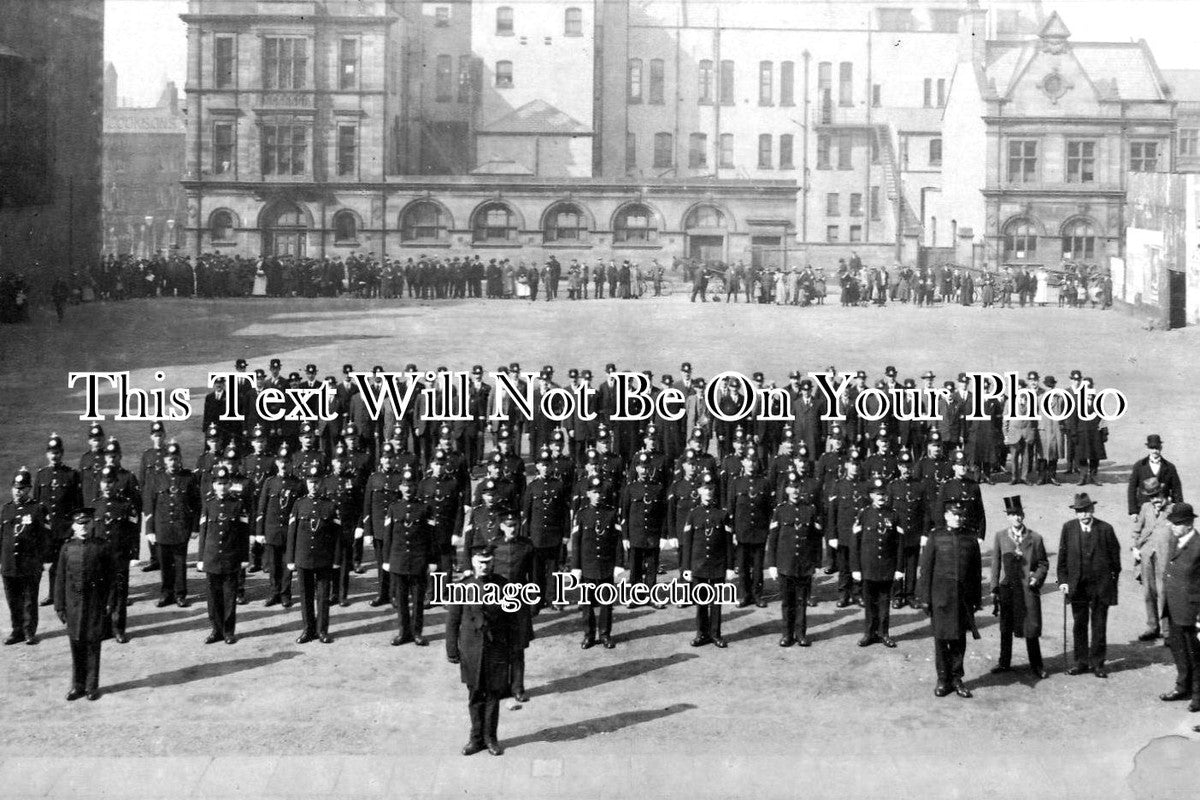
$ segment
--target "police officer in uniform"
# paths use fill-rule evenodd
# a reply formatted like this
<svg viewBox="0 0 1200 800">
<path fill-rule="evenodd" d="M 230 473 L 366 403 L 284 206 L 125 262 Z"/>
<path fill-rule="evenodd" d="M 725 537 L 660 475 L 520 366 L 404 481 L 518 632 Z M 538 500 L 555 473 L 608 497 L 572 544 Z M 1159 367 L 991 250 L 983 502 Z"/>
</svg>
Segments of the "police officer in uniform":
<svg viewBox="0 0 1200 800">
<path fill-rule="evenodd" d="M 198 560 L 196 569 L 207 574 L 208 590 L 208 612 L 212 631 L 204 642 L 209 645 L 223 639 L 227 645 L 236 643 L 236 601 L 238 577 L 248 561 L 250 531 L 248 510 L 242 499 L 234 497 L 230 489 L 232 474 L 228 468 L 221 466 L 214 472 L 213 494 L 205 501 L 199 525 Z"/>
<path fill-rule="evenodd" d="M 50 563 L 48 595 L 40 604 L 48 607 L 53 601 L 59 550 L 72 535 L 72 520 L 74 512 L 84 505 L 80 475 L 77 471 L 62 463 L 63 445 L 61 438 L 55 433 L 49 438 L 46 451 L 47 465 L 38 470 L 33 485 L 33 501 L 43 507 L 50 530 L 50 538 L 44 556 L 45 563 Z"/>
<path fill-rule="evenodd" d="M 766 562 L 772 580 L 779 581 L 783 621 L 783 633 L 778 646 L 789 647 L 797 643 L 802 647 L 810 647 L 811 641 L 807 634 L 807 610 L 812 588 L 812 577 L 821 560 L 821 551 L 823 542 L 820 518 L 815 507 L 810 503 L 802 502 L 800 476 L 792 472 L 783 489 L 784 500 L 774 507 L 766 549 Z"/>
<path fill-rule="evenodd" d="M 862 585 L 866 631 L 858 646 L 866 646 L 881 641 L 885 647 L 894 648 L 896 644 L 889 634 L 890 600 L 894 580 L 902 579 L 901 565 L 904 533 L 895 511 L 887 507 L 888 492 L 886 482 L 881 478 L 876 478 L 871 484 L 869 491 L 871 506 L 860 512 L 853 526 L 850 553 L 852 577 Z"/>
<path fill-rule="evenodd" d="M 850 606 L 860 589 L 853 579 L 850 561 L 850 551 L 855 536 L 853 527 L 860 511 L 866 508 L 870 502 L 867 482 L 860 478 L 857 457 L 857 449 L 852 447 L 847 460 L 843 466 L 844 476 L 833 484 L 827 498 L 828 521 L 826 527 L 829 546 L 836 551 L 838 576 L 837 587 L 840 597 L 835 607 L 842 608 Z"/>
<path fill-rule="evenodd" d="M 349 605 L 349 577 L 352 570 L 354 543 L 363 539 L 356 539 L 357 528 L 352 527 L 352 522 L 361 512 L 364 507 L 363 487 L 356 472 L 352 466 L 352 455 L 344 445 L 337 445 L 332 456 L 330 473 L 323 481 L 321 492 L 336 504 L 338 519 L 346 521 L 341 528 L 339 549 L 346 554 L 339 562 L 332 587 L 330 601 L 344 607 Z"/>
<path fill-rule="evenodd" d="M 146 510 L 147 517 L 146 538 L 151 547 L 157 550 L 161 569 L 161 594 L 156 606 L 161 608 L 175 602 L 179 607 L 187 607 L 187 591 L 186 574 L 188 541 L 197 527 L 201 511 L 201 498 L 197 475 L 183 468 L 180 446 L 172 441 L 167 447 L 164 457 L 165 471 L 156 482 Z"/>
<path fill-rule="evenodd" d="M 615 509 L 603 503 L 603 480 L 596 475 L 592 480 L 587 492 L 589 506 L 577 514 L 572 530 L 571 543 L 572 572 L 580 582 L 596 584 L 615 583 L 622 571 L 623 562 L 622 527 Z M 585 631 L 581 646 L 584 650 L 595 646 L 597 639 L 596 604 L 594 600 L 582 607 L 582 618 Z M 599 640 L 607 650 L 616 646 L 611 635 L 613 608 L 611 604 L 601 604 L 599 627 Z"/>
<path fill-rule="evenodd" d="M 963 521 L 964 527 L 982 541 L 986 531 L 986 515 L 982 499 L 979 483 L 968 475 L 968 464 L 963 450 L 956 450 L 951 457 L 951 463 L 955 476 L 944 483 L 939 491 L 937 505 L 944 508 L 947 502 L 956 501 L 964 506 L 966 516 Z"/>
<path fill-rule="evenodd" d="M 981 608 L 981 559 L 978 541 L 973 532 L 964 527 L 965 507 L 961 502 L 952 501 L 945 505 L 944 524 L 932 530 L 927 544 L 921 552 L 918 583 L 918 595 L 931 619 L 938 681 L 934 691 L 935 696 L 943 697 L 953 691 L 963 698 L 970 698 L 972 694 L 963 683 L 967 631 L 976 632 L 973 614 Z"/>
<path fill-rule="evenodd" d="M 119 644 L 128 642 L 126 631 L 130 564 L 137 562 L 140 545 L 139 529 L 140 525 L 140 514 L 136 507 L 113 491 L 116 474 L 111 468 L 105 467 L 100 474 L 100 493 L 94 503 L 94 523 L 97 535 L 111 543 L 114 550 L 115 570 L 111 596 L 108 604 L 111 617 L 111 628 Z"/>
<path fill-rule="evenodd" d="M 23 468 L 13 476 L 10 499 L 0 510 L 0 569 L 12 625 L 12 633 L 4 641 L 5 646 L 24 641 L 29 645 L 37 644 L 38 610 L 37 594 L 42 572 L 43 554 L 52 544 L 44 508 L 32 498 L 32 479 L 28 471 Z"/>
<path fill-rule="evenodd" d="M 251 454 L 243 461 L 242 468 L 248 482 L 247 495 L 252 509 L 256 509 L 259 496 L 268 479 L 276 473 L 276 457 L 268 450 L 269 438 L 262 425 L 255 425 L 251 431 Z M 251 546 L 251 564 L 247 571 L 254 574 L 263 570 L 264 545 L 256 536 Z"/>
<path fill-rule="evenodd" d="M 412 641 L 419 646 L 426 646 L 427 642 L 423 636 L 423 617 L 428 574 L 436 569 L 437 556 L 433 530 L 435 525 L 432 508 L 416 496 L 416 477 L 412 471 L 401 473 L 397 497 L 387 509 L 383 527 L 383 569 L 389 573 L 393 600 L 398 610 L 399 632 L 390 642 L 395 647 Z"/>
<path fill-rule="evenodd" d="M 463 549 L 461 564 L 465 567 L 469 562 L 469 554 L 477 543 L 487 543 L 498 533 L 501 513 L 509 509 L 500 508 L 496 502 L 497 494 L 495 482 L 489 479 L 481 482 L 480 493 L 483 504 L 468 508 L 460 543 Z"/>
<path fill-rule="evenodd" d="M 80 458 L 78 469 L 81 478 L 82 498 L 89 499 L 98 493 L 99 470 L 104 466 L 103 450 L 105 441 L 103 428 L 98 424 L 93 424 L 87 433 L 88 449 Z M 152 571 L 146 567 L 142 571 Z"/>
<path fill-rule="evenodd" d="M 913 471 L 912 459 L 908 453 L 901 453 L 897 460 L 898 477 L 888 485 L 888 496 L 890 505 L 897 515 L 899 527 L 903 529 L 902 541 L 903 551 L 899 569 L 904 575 L 903 579 L 898 579 L 894 585 L 892 609 L 899 609 L 910 603 L 916 604 L 915 593 L 919 556 L 927 527 L 927 496 L 924 483 L 917 479 Z"/>
<path fill-rule="evenodd" d="M 534 544 L 526 537 L 521 535 L 518 515 L 514 512 L 506 512 L 501 519 L 500 534 L 489 543 L 494 553 L 493 572 L 510 582 L 520 584 L 529 584 L 533 578 Z M 529 698 L 524 685 L 525 667 L 525 651 L 534 637 L 532 621 L 534 609 L 523 602 L 514 614 L 511 666 L 511 689 L 513 700 L 517 703 L 526 703 Z"/>
<path fill-rule="evenodd" d="M 116 570 L 116 555 L 111 543 L 97 536 L 92 524 L 92 508 L 82 508 L 73 515 L 72 538 L 61 548 L 57 563 L 60 580 L 54 584 L 54 607 L 59 618 L 66 626 L 73 661 L 72 686 L 66 698 L 69 702 L 85 695 L 91 701 L 99 699 L 98 679 L 101 645 L 108 623 L 108 605 L 113 577 Z"/>
<path fill-rule="evenodd" d="M 717 483 L 713 476 L 706 474 L 700 479 L 698 490 L 700 504 L 689 512 L 680 537 L 680 576 L 683 581 L 714 586 L 734 580 L 734 544 L 730 517 L 716 502 Z M 698 604 L 696 612 L 697 633 L 690 643 L 695 648 L 711 642 L 719 649 L 728 646 L 721 634 L 721 604 L 714 602 L 710 604 Z"/>
<path fill-rule="evenodd" d="M 541 589 L 541 598 L 538 610 L 534 608 L 534 613 L 553 604 L 553 574 L 559 570 L 561 549 L 568 539 L 570 532 L 570 508 L 567 487 L 559 480 L 549 473 L 550 451 L 543 450 L 536 464 L 536 477 L 529 483 L 525 493 L 522 509 L 523 525 L 533 546 L 533 580 Z"/>
<path fill-rule="evenodd" d="M 371 607 L 380 607 L 392 601 L 390 575 L 383 565 L 386 560 L 386 552 L 384 548 L 384 528 L 388 509 L 398 496 L 402 473 L 396 468 L 394 447 L 389 443 L 381 448 L 378 470 L 370 476 L 364 489 L 360 524 L 355 532 L 356 539 L 362 541 L 364 548 L 369 540 L 375 550 L 378 572 L 378 594 L 370 602 Z"/>
<path fill-rule="evenodd" d="M 153 492 L 153 482 L 164 469 L 164 457 L 166 449 L 165 440 L 165 427 L 161 421 L 156 421 L 152 423 L 150 434 L 151 447 L 146 449 L 141 455 L 137 477 L 139 486 L 145 496 Z M 144 572 L 155 571 L 160 568 L 156 549 L 151 546 L 149 562 L 143 569 Z M 139 546 L 134 556 L 135 560 L 140 552 L 140 541 Z"/>
<path fill-rule="evenodd" d="M 649 473 L 650 455 L 642 452 L 635 464 L 635 480 L 626 485 L 621 495 L 620 517 L 623 521 L 626 538 L 626 545 L 630 551 L 630 583 L 652 586 L 656 581 L 660 560 L 660 548 L 666 532 L 666 490 L 659 481 L 651 481 Z M 665 608 L 660 604 L 656 604 L 656 608 Z"/>
<path fill-rule="evenodd" d="M 749 448 L 742 459 L 743 474 L 732 481 L 729 491 L 729 501 L 727 506 L 737 548 L 737 560 L 742 593 L 738 606 L 742 608 L 754 604 L 764 609 L 768 604 L 763 596 L 763 577 L 765 548 L 773 505 L 773 488 L 768 478 L 758 473 L 758 464 L 756 452 Z"/>
<path fill-rule="evenodd" d="M 285 443 L 281 443 L 276 453 L 275 472 L 267 478 L 258 496 L 257 512 L 255 516 L 255 542 L 263 551 L 265 573 L 269 581 L 269 596 L 264 605 L 268 607 L 281 604 L 288 609 L 292 604 L 292 572 L 287 567 L 286 555 L 287 531 L 293 507 L 305 491 L 304 482 L 290 471 L 290 447 Z"/>
<path fill-rule="evenodd" d="M 321 642 L 327 644 L 333 642 L 328 630 L 331 587 L 336 567 L 350 554 L 341 552 L 341 520 L 338 516 L 336 504 L 321 492 L 322 470 L 313 464 L 305 477 L 307 494 L 296 502 L 289 522 L 286 557 L 288 569 L 297 573 L 300 585 L 303 632 L 296 640 L 298 644 L 304 644 L 319 636 Z"/>
<path fill-rule="evenodd" d="M 464 505 L 459 483 L 445 471 L 444 451 L 438 450 L 433 453 L 428 475 L 417 485 L 417 496 L 432 508 L 434 524 L 434 542 L 439 572 L 450 573 L 454 566 L 455 554 L 455 540 L 460 539 L 464 520 Z"/>
</svg>

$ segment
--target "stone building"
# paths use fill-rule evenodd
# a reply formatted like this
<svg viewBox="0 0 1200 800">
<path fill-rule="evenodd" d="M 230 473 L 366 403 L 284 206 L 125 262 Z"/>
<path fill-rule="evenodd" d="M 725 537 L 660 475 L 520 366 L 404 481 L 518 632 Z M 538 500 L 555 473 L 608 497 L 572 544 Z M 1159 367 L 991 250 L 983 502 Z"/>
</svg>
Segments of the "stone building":
<svg viewBox="0 0 1200 800">
<path fill-rule="evenodd" d="M 103 84 L 103 0 L 74 0 L 68 3 L 28 2 L 24 0 L 0 0 L 0 145 L 0 271 L 22 270 L 32 284 L 49 284 L 55 276 L 94 262 L 101 248 L 101 128 Z"/>
</svg>

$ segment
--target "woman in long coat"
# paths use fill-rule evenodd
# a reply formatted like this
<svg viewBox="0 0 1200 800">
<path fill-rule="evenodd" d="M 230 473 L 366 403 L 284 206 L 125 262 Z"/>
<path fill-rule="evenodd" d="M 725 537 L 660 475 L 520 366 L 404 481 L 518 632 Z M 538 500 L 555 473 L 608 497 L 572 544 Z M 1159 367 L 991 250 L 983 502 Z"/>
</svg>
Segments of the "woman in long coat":
<svg viewBox="0 0 1200 800">
<path fill-rule="evenodd" d="M 1025 639 L 1031 669 L 1038 677 L 1045 677 L 1039 640 L 1042 630 L 1041 589 L 1047 577 L 1049 564 L 1043 540 L 1039 534 L 1024 527 L 1020 498 L 1004 498 L 1010 520 L 1020 520 L 1021 528 L 1018 533 L 1014 525 L 997 532 L 994 538 L 991 567 L 992 593 L 999 610 L 1001 642 L 999 662 L 993 672 L 1009 671 L 1011 664 L 1012 640 L 1015 633 Z"/>
</svg>

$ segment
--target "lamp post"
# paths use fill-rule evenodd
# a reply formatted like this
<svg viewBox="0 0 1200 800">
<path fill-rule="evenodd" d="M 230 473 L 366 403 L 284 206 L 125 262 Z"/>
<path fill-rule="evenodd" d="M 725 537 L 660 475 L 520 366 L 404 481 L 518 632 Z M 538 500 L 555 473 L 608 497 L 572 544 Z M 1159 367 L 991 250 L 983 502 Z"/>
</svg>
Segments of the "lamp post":
<svg viewBox="0 0 1200 800">
<path fill-rule="evenodd" d="M 166 220 L 167 236 L 167 248 L 169 252 L 173 252 L 178 247 L 174 237 L 175 220 L 173 219 Z"/>
</svg>

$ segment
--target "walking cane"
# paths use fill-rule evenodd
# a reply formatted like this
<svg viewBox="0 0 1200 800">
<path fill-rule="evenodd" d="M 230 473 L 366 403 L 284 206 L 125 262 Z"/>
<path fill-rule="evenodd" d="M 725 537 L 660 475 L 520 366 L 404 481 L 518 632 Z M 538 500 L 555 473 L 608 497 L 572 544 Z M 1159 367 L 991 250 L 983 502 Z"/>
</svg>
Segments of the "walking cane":
<svg viewBox="0 0 1200 800">
<path fill-rule="evenodd" d="M 1068 668 L 1067 655 L 1067 606 L 1068 600 L 1067 596 L 1064 592 L 1062 595 L 1062 614 L 1063 626 L 1062 649 L 1062 655 L 1063 669 L 1065 672 Z"/>
</svg>

